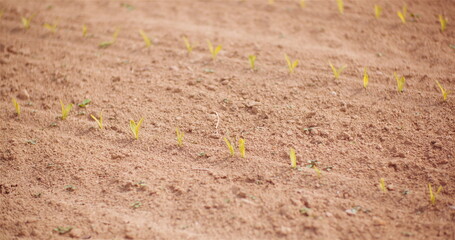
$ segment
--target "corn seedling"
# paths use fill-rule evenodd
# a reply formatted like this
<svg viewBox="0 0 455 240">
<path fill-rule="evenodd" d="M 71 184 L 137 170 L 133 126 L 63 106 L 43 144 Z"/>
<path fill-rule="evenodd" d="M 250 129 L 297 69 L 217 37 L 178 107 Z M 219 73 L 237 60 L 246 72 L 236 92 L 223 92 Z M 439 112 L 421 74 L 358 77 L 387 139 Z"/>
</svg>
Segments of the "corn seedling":
<svg viewBox="0 0 455 240">
<path fill-rule="evenodd" d="M 387 193 L 388 190 L 387 189 L 384 178 L 380 178 L 379 186 L 380 190 L 381 190 L 385 193 Z"/>
<path fill-rule="evenodd" d="M 254 70 L 255 70 L 255 66 L 256 56 L 254 55 L 249 55 L 248 57 L 251 69 Z"/>
<path fill-rule="evenodd" d="M 245 158 L 245 140 L 242 138 L 240 138 L 239 141 L 239 148 L 240 154 L 242 158 Z"/>
<path fill-rule="evenodd" d="M 283 55 L 285 56 L 285 60 L 286 60 L 289 71 L 289 73 L 293 73 L 295 68 L 297 67 L 299 62 L 297 61 L 299 60 L 296 60 L 292 62 L 291 61 L 287 54 Z"/>
<path fill-rule="evenodd" d="M 19 117 L 21 112 L 20 106 L 16 99 L 14 98 L 12 98 L 12 102 L 15 108 L 16 112 L 16 113 Z"/>
<path fill-rule="evenodd" d="M 181 147 L 183 146 L 183 142 L 184 134 L 183 132 L 180 132 L 179 128 L 176 128 L 176 132 L 177 142 L 178 146 Z"/>
<path fill-rule="evenodd" d="M 63 103 L 60 99 L 61 109 L 61 113 L 62 111 L 61 118 L 63 120 L 64 120 L 68 117 L 69 113 L 71 110 L 73 106 L 73 104 L 69 104 L 67 105 L 63 104 Z"/>
<path fill-rule="evenodd" d="M 46 23 L 44 25 L 43 23 L 43 27 L 52 32 L 53 33 L 55 33 L 57 30 L 57 23 L 51 24 L 53 25 Z"/>
<path fill-rule="evenodd" d="M 343 66 L 337 69 L 338 68 L 335 68 L 329 61 L 329 64 L 333 72 L 335 79 L 338 79 L 340 76 L 342 72 L 346 67 L 346 65 Z"/>
<path fill-rule="evenodd" d="M 398 11 L 397 14 L 400 19 L 403 22 L 401 23 L 406 23 L 407 11 L 407 7 L 405 4 L 402 9 L 402 11 Z"/>
<path fill-rule="evenodd" d="M 212 56 L 212 59 L 215 60 L 216 58 L 216 57 L 221 50 L 222 47 L 223 46 L 219 45 L 214 49 L 212 44 L 210 40 L 207 40 L 208 45 L 210 52 Z"/>
<path fill-rule="evenodd" d="M 400 77 L 395 73 L 394 74 L 395 78 L 397 82 L 397 88 L 398 92 L 403 92 L 403 90 L 405 83 L 405 78 L 404 76 Z"/>
<path fill-rule="evenodd" d="M 337 1 L 338 9 L 341 15 L 342 14 L 344 13 L 344 4 L 343 0 L 335 0 Z"/>
<path fill-rule="evenodd" d="M 443 101 L 446 101 L 448 97 L 448 95 L 450 92 L 451 91 L 447 91 L 436 79 L 436 82 L 441 91 L 441 92 L 443 96 Z"/>
<path fill-rule="evenodd" d="M 322 177 L 322 173 L 320 169 L 315 166 L 313 166 L 313 168 L 315 171 L 318 177 Z"/>
<path fill-rule="evenodd" d="M 431 184 L 428 184 L 429 192 L 430 202 L 433 206 L 436 202 L 436 199 L 438 195 L 442 190 L 443 189 L 440 185 L 436 192 L 433 192 Z"/>
<path fill-rule="evenodd" d="M 301 8 L 305 8 L 306 6 L 305 0 L 300 0 L 299 3 L 299 4 Z"/>
<path fill-rule="evenodd" d="M 295 150 L 296 149 L 292 148 L 291 147 L 290 152 L 291 168 L 295 169 L 297 167 L 297 163 Z"/>
<path fill-rule="evenodd" d="M 379 5 L 375 5 L 374 8 L 375 15 L 376 19 L 379 19 L 380 18 L 382 13 L 382 9 Z"/>
<path fill-rule="evenodd" d="M 366 89 L 369 82 L 369 77 L 366 66 L 364 69 L 363 84 L 364 88 Z"/>
<path fill-rule="evenodd" d="M 231 156 L 234 156 L 234 147 L 226 137 L 224 137 L 224 140 L 229 150 Z"/>
<path fill-rule="evenodd" d="M 106 48 L 110 46 L 115 43 L 120 32 L 120 29 L 118 28 L 116 28 L 116 30 L 113 35 L 113 39 L 110 41 L 106 41 L 99 44 L 99 48 Z"/>
<path fill-rule="evenodd" d="M 442 15 L 437 16 L 439 17 L 439 20 L 441 28 L 441 32 L 444 32 L 446 28 L 447 24 L 447 19 Z"/>
<path fill-rule="evenodd" d="M 274 4 L 275 0 L 268 0 L 268 4 L 271 4 L 269 5 Z"/>
<path fill-rule="evenodd" d="M 32 19 L 34 18 L 36 14 L 34 14 L 28 18 L 24 17 L 21 17 L 21 21 L 23 26 L 25 29 L 29 29 L 31 24 Z"/>
<path fill-rule="evenodd" d="M 82 27 L 82 37 L 86 37 L 88 32 L 88 27 L 84 24 Z"/>
<path fill-rule="evenodd" d="M 183 37 L 184 43 L 186 47 L 188 53 L 191 53 L 193 49 L 193 47 L 190 43 L 187 37 Z"/>
<path fill-rule="evenodd" d="M 130 120 L 130 128 L 133 134 L 135 139 L 137 140 L 139 137 L 139 130 L 141 125 L 143 121 L 143 118 L 141 118 L 138 122 L 137 124 L 134 120 Z"/>
<path fill-rule="evenodd" d="M 97 119 L 94 115 L 90 115 L 96 122 L 101 130 L 102 128 L 103 130 L 103 119 L 102 112 L 100 112 L 99 117 L 99 119 Z"/>
<path fill-rule="evenodd" d="M 139 33 L 143 39 L 145 43 L 147 48 L 149 48 L 152 44 L 151 40 L 150 39 L 147 35 L 143 30 L 139 30 Z"/>
</svg>

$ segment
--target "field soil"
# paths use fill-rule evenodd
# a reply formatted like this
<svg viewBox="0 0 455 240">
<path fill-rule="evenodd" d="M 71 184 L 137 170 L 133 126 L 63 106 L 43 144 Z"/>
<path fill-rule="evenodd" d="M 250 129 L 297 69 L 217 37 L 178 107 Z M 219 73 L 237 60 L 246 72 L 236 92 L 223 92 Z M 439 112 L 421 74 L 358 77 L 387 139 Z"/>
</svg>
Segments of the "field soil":
<svg viewBox="0 0 455 240">
<path fill-rule="evenodd" d="M 453 0 L 399 1 L 345 0 L 344 15 L 338 12 L 336 1 L 307 1 L 304 9 L 295 1 L 279 1 L 269 5 L 266 0 L 184 0 L 163 1 L 115 0 L 0 0 L 0 45 L 0 239 L 340 239 L 455 239 L 455 92 L 444 102 L 436 80 L 449 90 L 455 91 L 455 4 Z M 137 141 L 130 130 L 129 120 L 143 121 Z M 207 40 L 223 47 L 214 61 L 207 47 Z M 60 101 L 74 106 L 66 120 L 61 119 Z M 291 75 L 287 67 L 284 54 L 300 62 Z M 403 92 L 398 92 L 394 72 L 406 79 Z M 407 3 L 407 24 L 401 23 L 397 13 Z M 246 157 L 240 157 L 238 142 L 241 137 L 246 140 Z M 297 153 L 297 168 L 292 170 L 289 154 L 292 147 Z M 441 33 L 438 17 L 441 13 L 448 19 L 447 29 Z M 334 78 L 329 62 L 337 68 L 347 66 L 338 79 Z M 434 204 L 430 203 L 429 183 L 435 191 L 442 186 Z M 225 137 L 233 143 L 236 155 L 231 157 L 224 141 Z M 33 16 L 29 30 L 24 29 L 20 18 Z M 176 127 L 184 133 L 183 146 L 177 146 Z M 374 18 L 374 3 L 383 7 L 381 19 Z M 91 115 L 98 117 L 102 112 L 104 129 L 100 130 Z M 151 38 L 152 46 L 146 48 L 140 28 Z M 255 72 L 250 69 L 248 55 L 257 56 Z M 21 115 L 16 114 L 11 98 L 16 98 L 21 107 Z M 186 35 L 194 50 L 188 54 L 183 39 Z M 364 67 L 369 73 L 369 85 L 363 88 Z M 90 98 L 91 103 L 84 108 L 77 105 Z M 57 24 L 55 34 L 44 26 Z M 104 50 L 99 43 L 114 41 Z M 117 40 L 112 40 L 116 28 L 120 30 Z M 385 192 L 379 187 L 381 177 L 384 181 Z M 84 23 L 87 28 L 86 37 L 81 33 Z"/>
</svg>

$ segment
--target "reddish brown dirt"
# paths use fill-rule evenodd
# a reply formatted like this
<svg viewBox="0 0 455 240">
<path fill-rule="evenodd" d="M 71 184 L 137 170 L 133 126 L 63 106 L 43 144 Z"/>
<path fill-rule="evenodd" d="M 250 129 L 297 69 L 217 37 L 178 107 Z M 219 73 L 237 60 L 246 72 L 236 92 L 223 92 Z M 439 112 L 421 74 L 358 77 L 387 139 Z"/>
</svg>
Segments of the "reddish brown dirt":
<svg viewBox="0 0 455 240">
<path fill-rule="evenodd" d="M 447 89 L 455 90 L 455 50 L 448 45 L 455 44 L 454 15 L 454 1 L 408 1 L 409 16 L 407 24 L 402 24 L 396 14 L 404 2 L 398 1 L 346 1 L 345 15 L 338 14 L 335 1 L 308 1 L 304 10 L 294 1 L 278 1 L 268 6 L 265 1 L 167 1 L 73 0 L 51 1 L 1 0 L 0 6 L 5 12 L 0 21 L 0 116 L 1 126 L 0 151 L 0 239 L 249 239 L 455 239 L 455 118 L 454 95 L 444 102 L 434 80 L 441 82 Z M 246 138 L 247 158 L 230 157 L 222 137 L 237 142 L 240 137 Z M 67 103 L 81 103 L 86 97 L 93 101 L 87 108 L 75 107 L 66 120 L 59 120 L 60 99 Z M 128 120 L 144 119 L 139 140 L 134 140 L 128 126 Z M 284 52 L 301 62 L 293 75 L 287 73 Z M 212 61 L 207 49 L 206 39 L 223 47 L 216 61 Z M 428 183 L 443 187 L 434 206 L 429 203 Z M 118 40 L 107 49 L 99 49 L 97 44 L 110 39 L 116 27 L 122 28 Z M 348 65 L 340 78 L 335 80 L 328 64 L 329 60 L 336 66 Z M 105 129 L 101 132 L 89 115 L 103 111 Z M 406 77 L 405 92 L 397 93 L 394 72 Z M 447 30 L 441 34 L 436 16 L 443 13 L 450 19 Z M 138 29 L 144 29 L 153 39 L 154 45 L 146 50 Z M 177 147 L 174 131 L 177 126 L 185 132 L 184 147 Z M 28 31 L 22 28 L 19 18 L 37 13 Z M 290 169 L 289 150 L 296 148 L 299 170 Z M 384 14 L 380 20 L 374 19 L 372 7 L 376 3 L 383 6 Z M 187 54 L 182 39 L 185 34 L 196 47 L 191 54 Z M 362 88 L 363 67 L 369 68 L 370 84 L 366 90 Z M 257 71 L 249 71 L 248 54 L 257 54 Z M 22 107 L 22 115 L 16 116 L 10 100 L 15 96 Z M 41 25 L 58 20 L 57 32 L 53 35 Z M 321 178 L 306 163 L 317 160 L 322 173 Z M 379 178 L 384 178 L 389 190 L 386 194 L 378 188 Z M 60 234 L 52 229 L 59 227 L 73 227 L 70 232 Z M 83 23 L 88 25 L 88 38 L 80 36 Z M 348 209 L 357 209 L 356 214 L 348 214 Z"/>
</svg>

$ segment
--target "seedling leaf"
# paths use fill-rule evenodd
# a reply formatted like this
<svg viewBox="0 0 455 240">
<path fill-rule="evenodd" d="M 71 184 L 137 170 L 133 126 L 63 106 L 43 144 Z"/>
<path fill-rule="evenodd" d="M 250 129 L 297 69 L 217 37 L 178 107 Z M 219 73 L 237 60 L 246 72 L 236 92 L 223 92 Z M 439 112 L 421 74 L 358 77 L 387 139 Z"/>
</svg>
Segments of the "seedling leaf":
<svg viewBox="0 0 455 240">
<path fill-rule="evenodd" d="M 441 32 L 444 32 L 446 28 L 447 24 L 447 19 L 442 15 L 437 16 L 439 17 L 439 21 L 441 26 Z"/>
<path fill-rule="evenodd" d="M 139 30 L 139 33 L 143 39 L 145 43 L 147 48 L 149 48 L 152 44 L 151 40 L 150 39 L 147 35 L 143 30 Z"/>
<path fill-rule="evenodd" d="M 66 227 L 59 226 L 59 227 L 54 228 L 53 231 L 57 232 L 62 235 L 63 234 L 70 232 L 70 231 L 74 228 L 70 226 Z"/>
<path fill-rule="evenodd" d="M 115 43 L 120 32 L 120 29 L 118 28 L 117 27 L 113 35 L 113 39 L 110 41 L 101 42 L 98 46 L 100 47 L 98 48 L 106 48 L 110 46 Z"/>
<path fill-rule="evenodd" d="M 366 89 L 369 82 L 369 77 L 366 66 L 364 69 L 363 85 L 365 89 Z"/>
<path fill-rule="evenodd" d="M 387 193 L 387 189 L 384 178 L 380 178 L 379 188 L 385 193 Z"/>
<path fill-rule="evenodd" d="M 299 3 L 301 8 L 305 8 L 306 6 L 305 0 L 300 0 Z"/>
<path fill-rule="evenodd" d="M 397 88 L 398 92 L 403 92 L 403 90 L 405 83 L 405 78 L 404 76 L 400 77 L 394 72 L 394 75 L 396 79 L 397 83 Z"/>
<path fill-rule="evenodd" d="M 400 19 L 403 22 L 401 23 L 406 23 L 407 11 L 407 7 L 408 6 L 404 5 L 402 11 L 398 11 L 397 14 Z"/>
<path fill-rule="evenodd" d="M 137 140 L 139 137 L 139 130 L 141 125 L 143 121 L 143 119 L 142 117 L 136 125 L 136 122 L 134 120 L 130 120 L 130 128 L 133 134 L 135 139 Z"/>
<path fill-rule="evenodd" d="M 448 95 L 450 92 L 451 91 L 447 91 L 436 79 L 436 82 L 441 91 L 443 97 L 443 101 L 446 101 L 448 97 Z"/>
<path fill-rule="evenodd" d="M 184 132 L 180 132 L 179 128 L 176 128 L 177 143 L 179 147 L 182 147 L 183 145 Z"/>
<path fill-rule="evenodd" d="M 245 158 L 245 140 L 242 138 L 240 138 L 239 141 L 239 148 L 240 154 L 242 158 Z"/>
<path fill-rule="evenodd" d="M 379 5 L 375 5 L 374 8 L 375 15 L 376 19 L 379 19 L 380 18 L 382 13 L 382 9 Z"/>
<path fill-rule="evenodd" d="M 294 148 L 290 148 L 290 156 L 291 164 L 291 168 L 295 169 L 297 166 L 296 155 L 295 150 Z"/>
<path fill-rule="evenodd" d="M 313 168 L 315 171 L 318 177 L 322 177 L 322 173 L 320 169 L 316 167 L 318 166 L 314 165 Z"/>
<path fill-rule="evenodd" d="M 231 156 L 234 156 L 234 147 L 226 137 L 224 137 L 224 140 L 227 146 Z"/>
<path fill-rule="evenodd" d="M 88 28 L 85 24 L 82 26 L 82 37 L 86 37 L 87 36 Z"/>
<path fill-rule="evenodd" d="M 256 56 L 254 55 L 249 55 L 248 57 L 251 69 L 254 70 L 255 70 L 255 66 Z"/>
<path fill-rule="evenodd" d="M 57 29 L 57 25 L 56 23 L 52 25 L 47 23 L 46 23 L 42 25 L 44 26 L 43 27 L 52 32 L 53 33 L 55 33 Z"/>
<path fill-rule="evenodd" d="M 286 62 L 287 62 L 288 70 L 289 68 L 289 73 L 293 73 L 295 68 L 297 67 L 299 62 L 297 61 L 299 60 L 296 60 L 292 62 L 290 58 L 289 58 L 287 54 L 284 54 Z"/>
<path fill-rule="evenodd" d="M 221 50 L 222 46 L 220 45 L 219 45 L 214 49 L 212 44 L 210 40 L 207 40 L 207 41 L 211 55 L 212 55 L 212 59 L 215 60 L 216 58 L 216 57 Z"/>
<path fill-rule="evenodd" d="M 329 61 L 329 64 L 333 72 L 335 79 L 338 79 L 340 77 L 341 73 L 346 67 L 346 65 L 343 66 L 337 69 L 338 68 L 335 68 Z"/>
<path fill-rule="evenodd" d="M 91 116 L 97 123 L 100 129 L 103 129 L 103 119 L 102 112 L 100 112 L 99 115 L 100 116 L 98 120 L 94 115 L 91 115 Z"/>
<path fill-rule="evenodd" d="M 190 53 L 191 53 L 193 49 L 193 48 L 189 41 L 187 37 L 183 37 L 184 42 L 187 50 L 189 54 Z"/>
<path fill-rule="evenodd" d="M 84 108 L 89 104 L 91 103 L 91 100 L 89 99 L 85 99 L 83 102 L 78 104 L 79 107 Z"/>
<path fill-rule="evenodd" d="M 337 1 L 338 9 L 341 15 L 342 14 L 344 13 L 344 4 L 343 0 L 335 0 Z"/>
<path fill-rule="evenodd" d="M 64 120 L 68 117 L 69 113 L 71 110 L 73 106 L 73 104 L 67 104 L 69 105 L 62 104 L 64 103 L 60 100 L 62 114 L 61 116 L 62 120 Z"/>
<path fill-rule="evenodd" d="M 12 98 L 12 102 L 14 107 L 15 107 L 16 113 L 19 117 L 20 116 L 21 110 L 20 105 L 15 98 Z"/>
<path fill-rule="evenodd" d="M 442 186 L 439 186 L 439 187 L 436 192 L 437 193 L 433 192 L 431 184 L 428 184 L 430 200 L 430 202 L 433 206 L 436 202 L 436 200 L 438 195 L 442 190 L 443 189 Z"/>
</svg>

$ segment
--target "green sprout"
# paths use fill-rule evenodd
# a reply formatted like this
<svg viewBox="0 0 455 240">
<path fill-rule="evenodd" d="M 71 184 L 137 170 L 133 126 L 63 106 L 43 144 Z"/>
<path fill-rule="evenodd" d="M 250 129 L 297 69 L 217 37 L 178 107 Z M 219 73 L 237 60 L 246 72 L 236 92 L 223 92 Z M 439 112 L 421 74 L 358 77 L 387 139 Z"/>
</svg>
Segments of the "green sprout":
<svg viewBox="0 0 455 240">
<path fill-rule="evenodd" d="M 63 120 L 64 120 L 68 117 L 69 113 L 71 110 L 73 106 L 73 104 L 69 104 L 67 105 L 63 104 L 63 103 L 60 99 L 61 109 L 61 113 L 62 111 L 61 118 Z"/>
<path fill-rule="evenodd" d="M 224 140 L 227 146 L 231 156 L 234 156 L 235 152 L 234 151 L 234 147 L 226 137 L 224 137 Z"/>
<path fill-rule="evenodd" d="M 176 128 L 176 131 L 177 143 L 179 147 L 182 147 L 183 145 L 184 132 L 182 132 L 178 129 L 180 128 Z"/>
<path fill-rule="evenodd" d="M 133 134 L 135 139 L 137 140 L 139 137 L 139 130 L 141 125 L 143 121 L 143 118 L 141 118 L 136 125 L 136 122 L 134 120 L 130 120 L 130 128 Z"/>
</svg>

